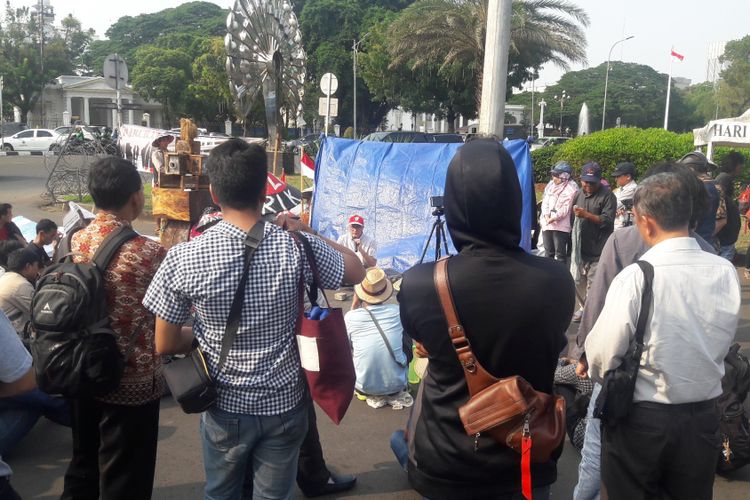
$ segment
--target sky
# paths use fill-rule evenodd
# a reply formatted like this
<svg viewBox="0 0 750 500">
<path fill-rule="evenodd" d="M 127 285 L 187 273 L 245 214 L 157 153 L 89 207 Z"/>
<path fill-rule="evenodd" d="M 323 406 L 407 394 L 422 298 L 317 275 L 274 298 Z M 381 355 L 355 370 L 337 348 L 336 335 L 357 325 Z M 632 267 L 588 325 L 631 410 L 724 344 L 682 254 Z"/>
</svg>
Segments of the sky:
<svg viewBox="0 0 750 500">
<path fill-rule="evenodd" d="M 633 34 L 634 38 L 618 45 L 612 52 L 612 59 L 646 64 L 663 73 L 668 73 L 671 47 L 685 56 L 684 61 L 674 63 L 673 75 L 691 79 L 693 83 L 705 82 L 709 47 L 713 43 L 730 41 L 750 34 L 750 0 L 715 0 L 708 2 L 704 0 L 568 0 L 584 9 L 589 14 L 590 24 L 586 29 L 588 66 L 596 66 L 605 61 L 613 42 Z M 79 19 L 85 28 L 93 27 L 102 38 L 107 28 L 122 16 L 153 12 L 183 4 L 185 0 L 133 0 L 104 2 L 100 0 L 49 0 L 55 11 L 58 20 L 70 13 Z M 536 86 L 554 84 L 565 71 L 551 65 L 542 69 Z M 214 0 L 215 4 L 227 8 L 231 7 L 233 0 Z M 31 0 L 10 0 L 13 5 L 29 5 L 36 3 Z M 585 69 L 584 65 L 573 65 L 570 70 Z"/>
</svg>

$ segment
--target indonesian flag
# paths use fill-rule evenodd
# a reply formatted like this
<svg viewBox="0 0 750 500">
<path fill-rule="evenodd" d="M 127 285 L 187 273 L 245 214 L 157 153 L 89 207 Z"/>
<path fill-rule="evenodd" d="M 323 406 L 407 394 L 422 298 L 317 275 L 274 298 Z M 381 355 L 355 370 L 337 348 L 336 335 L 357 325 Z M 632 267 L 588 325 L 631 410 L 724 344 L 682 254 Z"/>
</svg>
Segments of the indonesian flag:
<svg viewBox="0 0 750 500">
<path fill-rule="evenodd" d="M 314 179 L 315 175 L 315 165 L 314 160 L 309 157 L 304 149 L 303 150 L 300 162 L 301 174 L 306 177 Z"/>
<path fill-rule="evenodd" d="M 684 59 L 684 55 L 677 53 L 673 48 L 671 51 L 671 56 L 676 58 L 683 62 Z"/>
</svg>

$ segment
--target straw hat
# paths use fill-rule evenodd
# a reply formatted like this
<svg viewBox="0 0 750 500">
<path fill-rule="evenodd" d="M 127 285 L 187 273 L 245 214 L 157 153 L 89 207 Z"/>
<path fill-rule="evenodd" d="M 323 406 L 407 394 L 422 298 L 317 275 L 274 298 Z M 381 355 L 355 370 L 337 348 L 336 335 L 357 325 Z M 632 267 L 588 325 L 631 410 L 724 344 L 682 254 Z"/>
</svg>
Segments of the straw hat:
<svg viewBox="0 0 750 500">
<path fill-rule="evenodd" d="M 361 300 L 370 304 L 379 304 L 384 302 L 390 298 L 393 292 L 393 286 L 383 270 L 375 267 L 367 269 L 365 278 L 361 283 L 354 286 L 355 293 Z"/>
<path fill-rule="evenodd" d="M 167 143 L 168 144 L 169 144 L 174 140 L 174 136 L 167 134 L 160 136 L 153 140 L 152 145 L 152 147 L 157 147 L 159 146 L 159 142 L 164 139 L 169 139 Z"/>
</svg>

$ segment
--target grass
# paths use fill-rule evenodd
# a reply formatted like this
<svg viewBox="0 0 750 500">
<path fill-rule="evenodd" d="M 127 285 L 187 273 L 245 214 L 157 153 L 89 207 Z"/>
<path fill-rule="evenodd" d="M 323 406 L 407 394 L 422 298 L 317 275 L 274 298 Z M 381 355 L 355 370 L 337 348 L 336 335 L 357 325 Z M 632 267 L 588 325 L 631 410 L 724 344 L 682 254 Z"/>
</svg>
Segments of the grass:
<svg viewBox="0 0 750 500">
<path fill-rule="evenodd" d="M 151 199 L 152 185 L 149 183 L 144 183 L 144 194 L 145 198 L 144 213 L 151 214 L 152 208 L 152 197 Z M 90 204 L 93 210 L 93 201 L 92 196 L 88 194 L 80 198 L 76 195 L 66 195 L 62 197 L 62 200 L 66 201 L 72 201 L 76 203 L 85 204 Z"/>
</svg>

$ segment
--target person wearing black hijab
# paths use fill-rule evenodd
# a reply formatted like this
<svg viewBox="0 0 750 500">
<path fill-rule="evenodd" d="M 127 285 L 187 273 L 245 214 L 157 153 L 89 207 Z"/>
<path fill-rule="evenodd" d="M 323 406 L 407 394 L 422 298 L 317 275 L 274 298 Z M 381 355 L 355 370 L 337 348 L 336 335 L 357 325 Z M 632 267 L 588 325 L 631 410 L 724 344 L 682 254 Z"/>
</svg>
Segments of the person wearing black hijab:
<svg viewBox="0 0 750 500">
<path fill-rule="evenodd" d="M 574 306 L 574 284 L 567 270 L 552 260 L 530 255 L 520 248 L 522 196 L 514 162 L 508 153 L 497 141 L 475 140 L 460 148 L 448 167 L 444 197 L 446 222 L 458 255 L 450 258 L 448 274 L 458 313 L 474 352 L 485 369 L 498 378 L 521 375 L 538 391 L 552 393 L 555 367 L 561 351 L 567 345 L 565 334 Z M 476 452 L 473 439 L 464 432 L 457 409 L 469 400 L 469 395 L 463 372 L 449 338 L 447 327 L 433 282 L 434 263 L 423 263 L 405 272 L 399 296 L 404 329 L 429 352 L 429 365 L 408 430 L 409 448 L 408 473 L 411 484 L 418 492 L 432 500 L 449 499 L 509 499 L 521 493 L 521 455 L 487 436 L 479 436 Z M 531 464 L 535 500 L 546 498 L 550 486 L 556 479 L 556 460 L 563 446 L 549 462 Z"/>
</svg>

